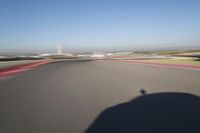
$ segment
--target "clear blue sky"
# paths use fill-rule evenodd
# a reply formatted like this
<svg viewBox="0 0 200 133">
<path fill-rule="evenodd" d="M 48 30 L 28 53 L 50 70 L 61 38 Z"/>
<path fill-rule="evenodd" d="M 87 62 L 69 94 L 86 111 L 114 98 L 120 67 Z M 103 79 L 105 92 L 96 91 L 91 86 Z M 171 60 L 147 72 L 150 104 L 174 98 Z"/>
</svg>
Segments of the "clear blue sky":
<svg viewBox="0 0 200 133">
<path fill-rule="evenodd" d="M 200 45 L 200 0 L 62 0 L 0 0 L 0 50 L 35 49 L 50 49 L 56 47 L 56 45 L 61 44 L 66 49 L 70 51 L 89 50 L 118 50 L 123 49 L 132 50 L 137 49 L 160 48 L 171 47 L 194 46 Z"/>
</svg>

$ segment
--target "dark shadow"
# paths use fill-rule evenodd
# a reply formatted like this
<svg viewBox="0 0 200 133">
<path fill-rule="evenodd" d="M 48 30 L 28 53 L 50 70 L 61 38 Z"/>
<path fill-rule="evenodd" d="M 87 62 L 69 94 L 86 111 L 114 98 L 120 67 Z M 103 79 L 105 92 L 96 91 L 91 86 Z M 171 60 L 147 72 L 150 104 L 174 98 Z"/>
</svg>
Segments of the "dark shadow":
<svg viewBox="0 0 200 133">
<path fill-rule="evenodd" d="M 200 58 L 196 59 L 193 60 L 195 61 L 200 61 Z"/>
<path fill-rule="evenodd" d="M 91 126 L 87 129 L 86 133 L 187 133 L 200 133 L 200 98 L 191 94 L 181 93 L 159 93 L 157 94 L 147 94 L 137 98 L 132 101 L 115 106 L 107 109 L 101 113 Z"/>
</svg>

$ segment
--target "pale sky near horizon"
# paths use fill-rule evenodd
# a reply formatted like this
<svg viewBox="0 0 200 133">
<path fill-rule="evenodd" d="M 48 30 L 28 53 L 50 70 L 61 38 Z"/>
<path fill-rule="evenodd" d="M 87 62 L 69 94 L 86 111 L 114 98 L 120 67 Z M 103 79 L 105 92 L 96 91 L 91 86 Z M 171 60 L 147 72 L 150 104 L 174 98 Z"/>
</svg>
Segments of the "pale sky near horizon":
<svg viewBox="0 0 200 133">
<path fill-rule="evenodd" d="M 96 51 L 101 50 L 116 50 L 125 49 L 129 50 L 140 49 L 174 47 L 181 47 L 200 46 L 200 0 L 0 0 L 0 52 L 4 50 L 16 50 L 25 49 L 29 50 L 50 49 L 54 48 L 59 44 L 66 49 L 71 51 L 92 50 Z"/>
</svg>

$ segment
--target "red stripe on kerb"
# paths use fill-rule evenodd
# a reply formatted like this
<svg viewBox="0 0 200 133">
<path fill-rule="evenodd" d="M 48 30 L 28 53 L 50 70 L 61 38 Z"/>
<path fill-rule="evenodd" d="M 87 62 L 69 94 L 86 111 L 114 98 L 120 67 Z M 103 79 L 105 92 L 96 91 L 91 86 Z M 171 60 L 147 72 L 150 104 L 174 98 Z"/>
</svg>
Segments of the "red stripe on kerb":
<svg viewBox="0 0 200 133">
<path fill-rule="evenodd" d="M 183 64 L 173 64 L 159 63 L 152 62 L 138 61 L 123 60 L 113 60 L 111 61 L 120 62 L 135 63 L 141 64 L 145 64 L 158 66 L 167 67 L 182 68 L 187 68 L 200 70 L 200 66 L 189 65 Z"/>
<path fill-rule="evenodd" d="M 32 68 L 34 68 L 41 65 L 49 63 L 48 61 L 39 61 L 41 62 L 37 62 L 26 64 L 20 65 L 13 67 L 2 70 L 0 70 L 0 77 L 5 76 L 16 74 L 24 71 L 29 70 Z"/>
</svg>

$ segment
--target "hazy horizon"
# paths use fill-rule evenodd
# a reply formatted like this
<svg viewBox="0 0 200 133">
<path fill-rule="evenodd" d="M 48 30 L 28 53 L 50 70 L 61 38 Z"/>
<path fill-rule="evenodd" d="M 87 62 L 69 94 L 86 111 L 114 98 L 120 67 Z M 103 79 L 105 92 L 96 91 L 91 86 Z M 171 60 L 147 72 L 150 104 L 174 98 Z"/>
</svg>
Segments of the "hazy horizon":
<svg viewBox="0 0 200 133">
<path fill-rule="evenodd" d="M 39 0 L 1 0 L 0 3 L 0 53 L 13 52 L 28 52 L 37 53 L 53 51 L 55 50 L 57 45 L 61 45 L 66 52 L 119 51 L 155 50 L 174 49 L 191 49 L 200 48 L 200 1 L 196 0 L 185 1 L 179 0 L 165 0 L 161 1 L 157 0 L 84 0 L 86 1 L 78 0 Z"/>
<path fill-rule="evenodd" d="M 127 52 L 150 51 L 159 51 L 176 50 L 174 51 L 179 50 L 200 50 L 200 46 L 183 46 L 181 47 L 164 47 L 160 48 L 162 47 L 157 48 L 135 49 L 117 48 L 119 49 L 108 49 L 104 50 L 106 49 L 101 50 L 103 49 L 96 50 L 98 49 L 92 50 L 92 49 L 90 50 L 86 49 L 84 50 L 85 49 L 77 50 L 72 50 L 71 48 L 71 50 L 64 48 L 62 48 L 63 53 L 80 53 L 97 52 L 107 52 L 105 53 L 114 52 Z M 55 48 L 43 49 L 21 49 L 9 50 L 9 49 L 2 51 L 0 51 L 0 55 L 21 55 L 26 54 L 24 55 L 29 54 L 38 54 L 53 53 L 57 53 L 57 51 L 56 46 Z"/>
</svg>

